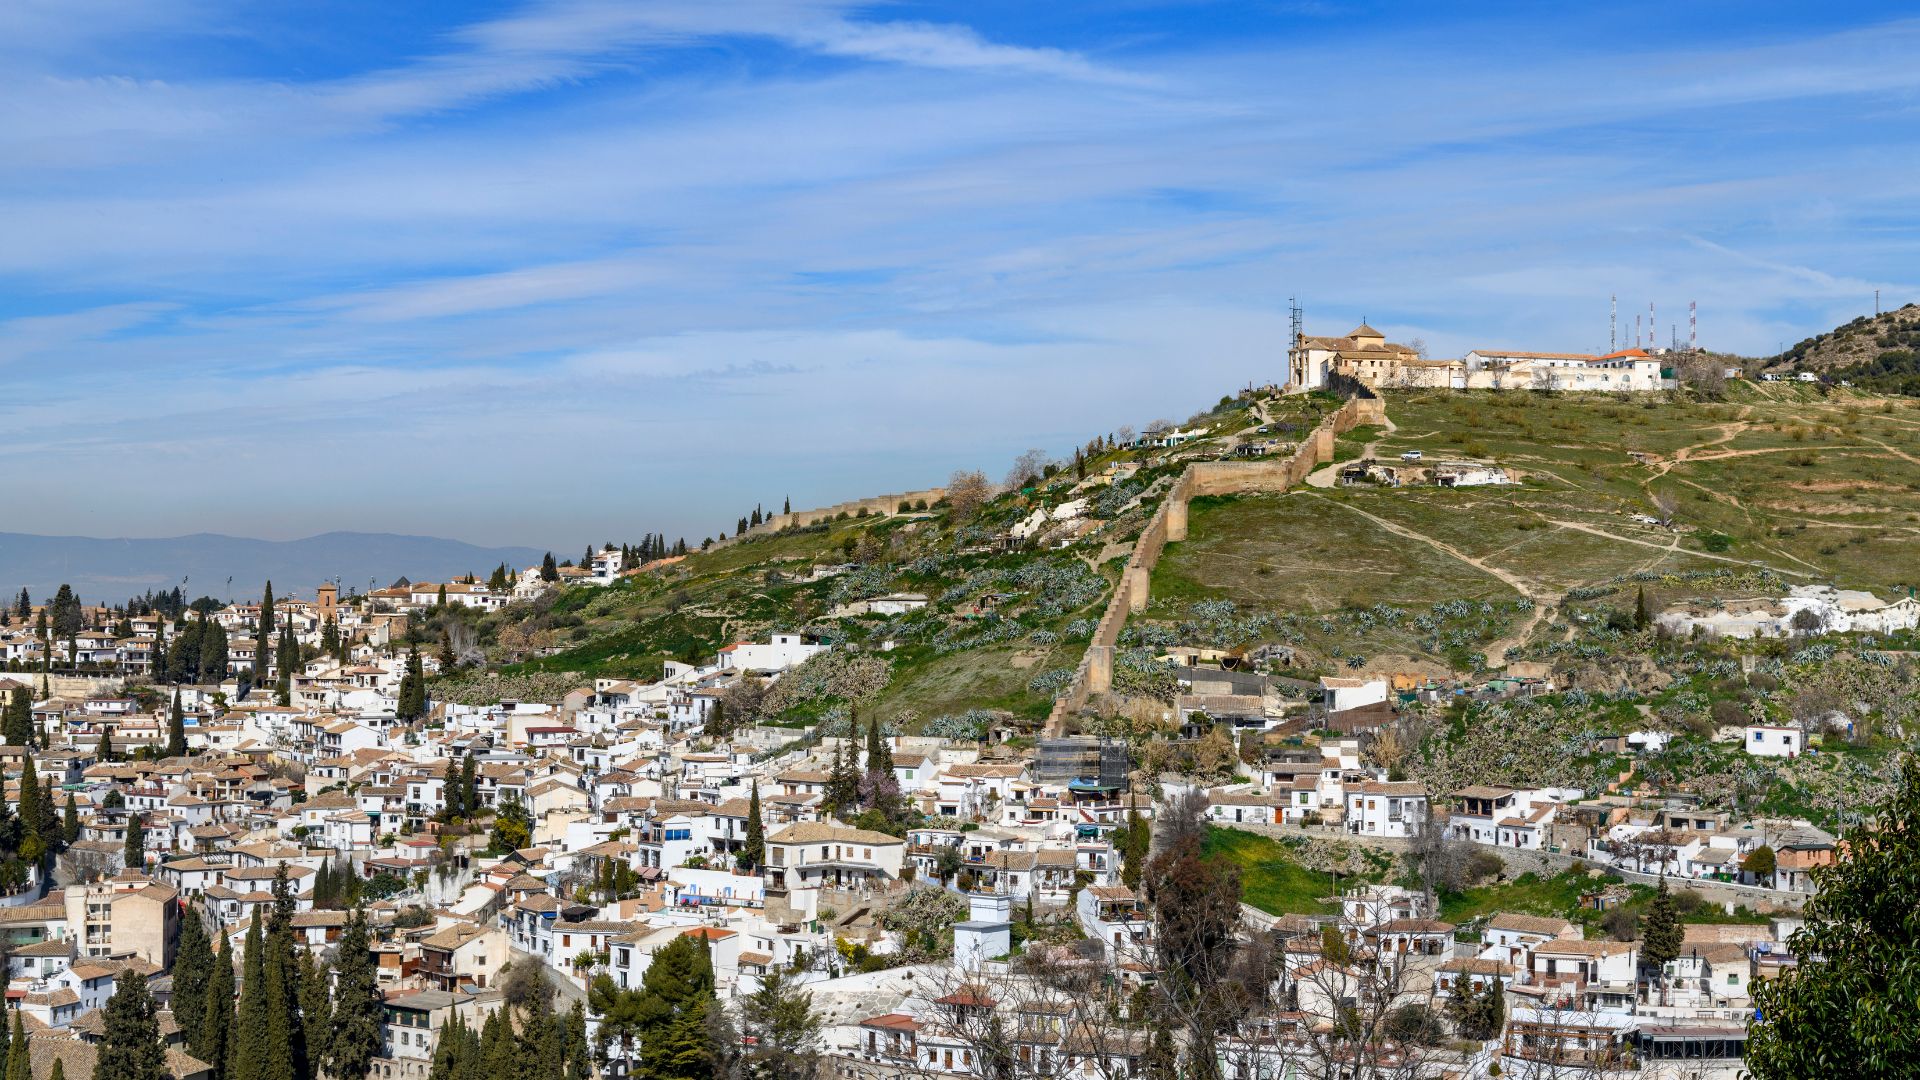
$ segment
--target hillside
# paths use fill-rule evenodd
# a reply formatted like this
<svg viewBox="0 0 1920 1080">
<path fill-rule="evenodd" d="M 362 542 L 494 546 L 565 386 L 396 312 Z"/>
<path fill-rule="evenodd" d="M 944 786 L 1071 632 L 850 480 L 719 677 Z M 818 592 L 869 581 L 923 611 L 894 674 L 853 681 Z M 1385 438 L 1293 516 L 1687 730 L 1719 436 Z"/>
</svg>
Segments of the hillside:
<svg viewBox="0 0 1920 1080">
<path fill-rule="evenodd" d="M 1028 725 L 1042 720 L 1083 653 L 1130 547 L 1188 457 L 1216 455 L 1263 422 L 1248 402 L 1225 398 L 1219 407 L 1185 422 L 1207 433 L 1179 449 L 1114 447 L 1104 433 L 1084 448 L 1083 459 L 962 514 L 944 499 L 927 510 L 886 517 L 847 515 L 817 524 L 747 537 L 603 589 L 580 588 L 473 621 L 474 639 L 507 678 L 555 673 L 652 678 L 666 659 L 708 657 L 720 644 L 800 628 L 855 646 L 862 663 L 800 699 L 795 679 L 767 715 L 797 726 L 853 705 L 903 728 L 978 724 L 989 711 Z M 1338 401 L 1315 394 L 1277 404 L 1265 414 L 1277 433 L 1308 428 Z M 902 590 L 929 598 L 924 610 L 894 615 L 851 615 L 844 606 Z M 1027 543 L 1007 544 L 1004 535 L 1018 522 L 1067 502 L 1081 503 L 1084 517 L 1050 523 Z M 526 679 L 522 692 L 551 692 L 562 681 Z M 1078 537 L 1066 548 L 1051 546 L 1070 533 Z"/>
<path fill-rule="evenodd" d="M 1764 361 L 1765 368 L 1773 370 L 1787 369 L 1847 375 L 1869 367 L 1888 353 L 1904 353 L 1909 361 L 1920 348 L 1920 304 L 1911 304 L 1873 316 L 1864 315 L 1832 330 L 1806 339 L 1790 347 L 1778 357 Z"/>
<path fill-rule="evenodd" d="M 1360 485 L 1195 501 L 1188 540 L 1170 545 L 1153 578 L 1154 605 L 1136 618 L 1138 637 L 1156 625 L 1189 642 L 1200 601 L 1224 629 L 1203 643 L 1233 647 L 1264 640 L 1290 645 L 1303 671 L 1461 669 L 1499 662 L 1568 629 L 1556 623 L 1567 597 L 1652 578 L 1656 594 L 1734 592 L 1826 581 L 1892 595 L 1917 579 L 1907 555 L 1920 522 L 1920 410 L 1901 400 L 1805 385 L 1737 383 L 1722 401 L 1618 401 L 1579 397 L 1419 391 L 1387 394 L 1391 431 L 1356 431 L 1343 439 L 1342 457 L 1370 454 L 1397 466 L 1403 452 L 1492 463 L 1518 473 L 1518 484 L 1467 488 Z M 1672 515 L 1673 529 L 1633 518 Z"/>
<path fill-rule="evenodd" d="M 1564 395 L 1389 393 L 1387 429 L 1356 429 L 1336 444 L 1340 460 L 1420 449 L 1430 458 L 1473 457 L 1517 470 L 1521 484 L 1481 488 L 1304 486 L 1285 493 L 1195 498 L 1189 538 L 1169 545 L 1151 580 L 1152 604 L 1128 621 L 1116 658 L 1115 685 L 1150 698 L 1169 692 L 1151 659 L 1170 643 L 1242 650 L 1269 643 L 1296 650 L 1291 675 L 1354 669 L 1450 671 L 1538 656 L 1583 613 L 1567 594 L 1617 592 L 1630 576 L 1654 577 L 1657 596 L 1830 580 L 1889 593 L 1916 577 L 1903 555 L 1920 523 L 1920 411 L 1900 400 L 1814 386 L 1739 383 L 1720 401 L 1625 401 Z M 1101 447 L 1051 476 L 961 514 L 946 502 L 895 516 L 852 516 L 745 538 L 602 589 L 578 588 L 494 615 L 458 612 L 499 677 L 461 676 L 441 692 L 486 694 L 507 679 L 514 694 L 551 696 L 589 676 L 654 678 L 665 660 L 703 658 L 725 643 L 798 628 L 853 646 L 820 671 L 751 706 L 757 719 L 800 727 L 855 707 L 905 730 L 977 730 L 988 718 L 1036 727 L 1079 662 L 1137 535 L 1186 463 L 1229 456 L 1243 440 L 1291 440 L 1338 403 L 1318 394 L 1263 401 L 1231 400 L 1187 423 L 1203 433 L 1175 447 Z M 1005 543 L 1013 523 L 1071 500 L 1084 500 L 1088 516 L 1038 543 Z M 855 614 L 846 606 L 895 591 L 923 594 L 929 605 L 906 614 Z M 1677 528 L 1636 523 L 1629 514 L 1660 515 L 1664 499 Z"/>
<path fill-rule="evenodd" d="M 210 534 L 148 539 L 116 539 L 0 533 L 0 582 L 12 589 L 27 587 L 35 598 L 51 595 L 61 583 L 70 584 L 86 600 L 117 603 L 150 590 L 170 588 L 187 578 L 190 592 L 226 596 L 229 575 L 234 596 L 256 596 L 268 579 L 279 582 L 283 596 L 289 589 L 310 590 L 321 581 L 337 579 L 345 586 L 364 588 L 369 580 L 385 585 L 402 574 L 426 581 L 473 573 L 483 576 L 501 562 L 516 568 L 537 564 L 545 552 L 519 547 L 489 548 L 441 538 L 374 533 L 332 532 L 292 541 L 271 541 Z"/>
</svg>

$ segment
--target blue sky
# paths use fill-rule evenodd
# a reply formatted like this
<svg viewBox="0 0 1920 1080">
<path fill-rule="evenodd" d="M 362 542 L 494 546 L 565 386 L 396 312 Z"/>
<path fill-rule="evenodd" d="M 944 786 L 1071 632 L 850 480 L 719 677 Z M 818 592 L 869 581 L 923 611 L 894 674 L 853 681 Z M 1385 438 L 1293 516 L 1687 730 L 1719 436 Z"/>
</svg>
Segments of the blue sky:
<svg viewBox="0 0 1920 1080">
<path fill-rule="evenodd" d="M 1697 299 L 1703 345 L 1759 354 L 1920 290 L 1920 23 L 1893 5 L 1162 3 L 613 2 L 236 4 L 210 0 L 13 0 L 0 7 L 0 482 L 1 530 L 143 536 L 210 530 L 280 539 L 346 527 L 569 549 L 654 529 L 698 540 L 758 503 L 807 505 L 933 483 L 961 465 L 998 473 L 1029 444 L 1061 453 L 1094 433 L 1192 412 L 1234 387 L 1281 376 L 1290 295 L 1304 303 L 1309 332 L 1343 332 L 1360 318 L 1444 356 L 1481 344 L 1581 351 L 1606 345 L 1608 295 L 1631 317 L 1655 303 L 1663 333 Z"/>
</svg>

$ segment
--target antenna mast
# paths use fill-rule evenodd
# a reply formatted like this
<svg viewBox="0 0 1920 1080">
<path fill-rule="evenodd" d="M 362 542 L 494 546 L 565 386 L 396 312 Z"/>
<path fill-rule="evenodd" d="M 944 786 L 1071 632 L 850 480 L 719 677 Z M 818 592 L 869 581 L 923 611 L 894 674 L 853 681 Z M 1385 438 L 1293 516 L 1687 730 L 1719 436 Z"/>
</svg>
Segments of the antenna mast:
<svg viewBox="0 0 1920 1080">
<path fill-rule="evenodd" d="M 1610 333 L 1609 352 L 1618 351 L 1617 334 L 1617 294 L 1610 296 L 1609 335 Z"/>
<path fill-rule="evenodd" d="M 1689 308 L 1689 351 L 1698 351 L 1697 328 L 1697 301 L 1690 301 Z"/>
<path fill-rule="evenodd" d="M 1297 299 L 1290 297 L 1289 302 L 1291 329 L 1291 337 L 1289 343 L 1289 383 L 1298 382 L 1302 388 L 1306 388 L 1306 373 L 1297 358 L 1303 335 L 1303 310 Z"/>
</svg>

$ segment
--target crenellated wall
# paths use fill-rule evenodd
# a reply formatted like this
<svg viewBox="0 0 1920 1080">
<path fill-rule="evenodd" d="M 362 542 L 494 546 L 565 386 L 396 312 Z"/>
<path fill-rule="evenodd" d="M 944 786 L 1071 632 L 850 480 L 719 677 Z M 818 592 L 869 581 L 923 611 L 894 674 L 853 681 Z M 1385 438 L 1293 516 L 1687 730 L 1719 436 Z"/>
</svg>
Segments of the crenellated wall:
<svg viewBox="0 0 1920 1080">
<path fill-rule="evenodd" d="M 1187 539 L 1189 503 L 1195 496 L 1284 491 L 1299 483 L 1315 469 L 1333 459 L 1335 438 L 1355 427 L 1385 422 L 1384 400 L 1377 398 L 1353 398 L 1319 424 L 1288 458 L 1246 462 L 1213 461 L 1192 463 L 1182 472 L 1141 533 L 1072 680 L 1051 711 L 1045 732 L 1050 736 L 1062 734 L 1066 718 L 1084 706 L 1092 696 L 1111 690 L 1114 657 L 1119 637 L 1130 614 L 1145 609 L 1151 599 L 1150 577 L 1167 543 Z"/>
</svg>

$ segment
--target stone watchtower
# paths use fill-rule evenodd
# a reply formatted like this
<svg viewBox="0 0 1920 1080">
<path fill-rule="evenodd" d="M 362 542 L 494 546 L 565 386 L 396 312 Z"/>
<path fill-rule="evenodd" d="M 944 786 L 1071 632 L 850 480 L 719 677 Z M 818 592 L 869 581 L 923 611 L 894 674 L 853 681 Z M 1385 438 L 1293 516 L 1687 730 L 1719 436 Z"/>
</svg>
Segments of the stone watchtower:
<svg viewBox="0 0 1920 1080">
<path fill-rule="evenodd" d="M 317 590 L 317 615 L 322 622 L 333 619 L 337 622 L 336 612 L 337 602 L 337 586 L 331 582 L 321 584 Z"/>
</svg>

